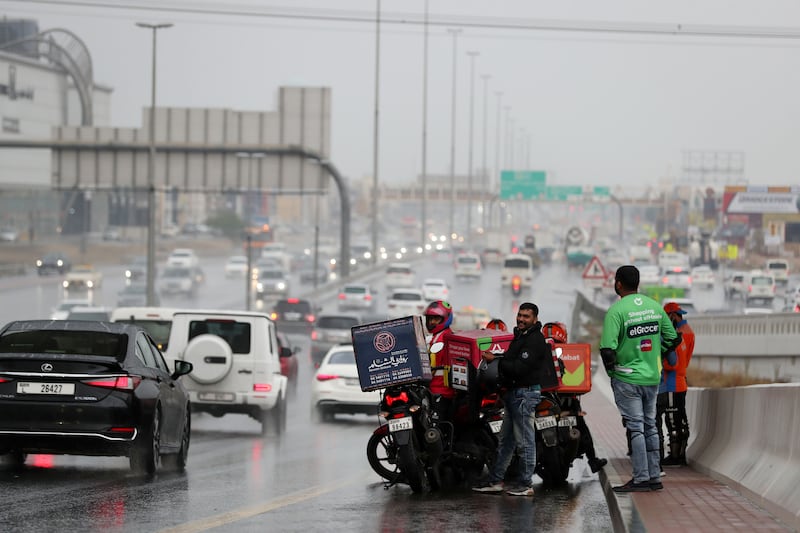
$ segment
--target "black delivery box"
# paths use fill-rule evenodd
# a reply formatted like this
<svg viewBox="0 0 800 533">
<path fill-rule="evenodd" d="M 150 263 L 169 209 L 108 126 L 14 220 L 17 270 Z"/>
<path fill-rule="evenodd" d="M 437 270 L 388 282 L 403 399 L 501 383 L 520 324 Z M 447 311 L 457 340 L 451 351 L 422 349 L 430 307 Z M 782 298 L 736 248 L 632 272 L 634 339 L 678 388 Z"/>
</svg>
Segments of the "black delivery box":
<svg viewBox="0 0 800 533">
<path fill-rule="evenodd" d="M 384 388 L 388 386 L 431 380 L 430 361 L 421 316 L 409 316 L 401 318 L 351 327 L 352 339 L 360 384 L 362 391 L 370 391 Z"/>
</svg>

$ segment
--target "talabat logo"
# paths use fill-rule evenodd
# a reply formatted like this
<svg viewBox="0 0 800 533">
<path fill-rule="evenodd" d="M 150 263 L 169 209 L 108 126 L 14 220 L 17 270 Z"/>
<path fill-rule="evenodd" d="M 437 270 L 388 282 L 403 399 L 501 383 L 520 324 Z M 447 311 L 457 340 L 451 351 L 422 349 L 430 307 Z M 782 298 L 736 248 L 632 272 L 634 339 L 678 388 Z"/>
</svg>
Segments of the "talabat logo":
<svg viewBox="0 0 800 533">
<path fill-rule="evenodd" d="M 628 328 L 627 333 L 628 338 L 634 338 L 644 336 L 654 335 L 659 334 L 660 329 L 658 322 L 648 322 L 643 324 L 633 325 Z"/>
</svg>

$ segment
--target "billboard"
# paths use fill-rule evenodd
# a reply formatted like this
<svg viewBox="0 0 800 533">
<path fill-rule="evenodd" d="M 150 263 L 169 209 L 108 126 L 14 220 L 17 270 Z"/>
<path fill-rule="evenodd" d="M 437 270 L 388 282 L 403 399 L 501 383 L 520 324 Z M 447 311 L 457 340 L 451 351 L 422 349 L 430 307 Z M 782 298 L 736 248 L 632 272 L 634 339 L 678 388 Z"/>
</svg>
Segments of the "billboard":
<svg viewBox="0 0 800 533">
<path fill-rule="evenodd" d="M 800 187 L 764 187 L 760 188 L 750 187 L 726 187 L 723 198 L 723 212 L 733 214 L 760 214 L 767 213 L 800 214 Z"/>
</svg>

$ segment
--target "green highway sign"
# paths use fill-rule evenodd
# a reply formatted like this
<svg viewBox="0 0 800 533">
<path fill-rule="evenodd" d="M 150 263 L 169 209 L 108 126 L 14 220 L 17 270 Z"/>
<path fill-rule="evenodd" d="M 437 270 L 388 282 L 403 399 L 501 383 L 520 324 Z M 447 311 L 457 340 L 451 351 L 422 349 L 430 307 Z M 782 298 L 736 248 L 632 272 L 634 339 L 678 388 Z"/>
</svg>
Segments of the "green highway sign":
<svg viewBox="0 0 800 533">
<path fill-rule="evenodd" d="M 527 199 L 537 199 L 544 198 L 546 193 L 546 172 L 542 171 L 519 171 L 503 170 L 501 173 L 500 194 L 500 198 L 504 200 Z"/>
<path fill-rule="evenodd" d="M 610 197 L 610 187 L 602 186 L 595 186 L 592 190 L 591 195 L 597 197 Z"/>
<path fill-rule="evenodd" d="M 547 186 L 545 198 L 550 201 L 564 201 L 581 199 L 583 195 L 583 186 Z"/>
</svg>

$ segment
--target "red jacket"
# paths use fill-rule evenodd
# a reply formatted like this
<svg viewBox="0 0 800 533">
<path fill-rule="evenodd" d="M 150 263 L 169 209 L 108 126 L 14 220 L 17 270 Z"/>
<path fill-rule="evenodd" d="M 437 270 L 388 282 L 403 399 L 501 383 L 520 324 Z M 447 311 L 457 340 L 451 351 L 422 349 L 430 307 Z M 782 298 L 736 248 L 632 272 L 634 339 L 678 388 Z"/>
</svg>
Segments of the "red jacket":
<svg viewBox="0 0 800 533">
<path fill-rule="evenodd" d="M 677 361 L 675 365 L 670 365 L 666 360 L 663 362 L 662 383 L 664 387 L 659 390 L 665 390 L 667 392 L 686 392 L 687 388 L 686 373 L 694 350 L 695 340 L 695 334 L 685 319 L 676 324 L 676 331 L 680 332 L 682 336 L 682 340 L 680 345 L 675 350 L 677 357 Z"/>
<path fill-rule="evenodd" d="M 449 398 L 455 397 L 456 391 L 448 385 L 450 369 L 451 364 L 448 351 L 444 349 L 435 354 L 431 354 L 431 366 L 441 366 L 445 369 L 433 370 L 433 376 L 429 386 L 430 391 L 434 394 Z M 451 328 L 446 328 L 433 336 L 429 344 L 429 348 L 437 342 L 444 342 L 446 336 L 452 333 Z"/>
</svg>

